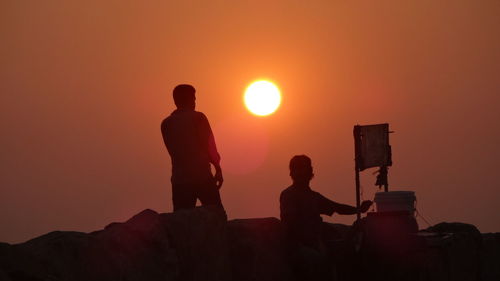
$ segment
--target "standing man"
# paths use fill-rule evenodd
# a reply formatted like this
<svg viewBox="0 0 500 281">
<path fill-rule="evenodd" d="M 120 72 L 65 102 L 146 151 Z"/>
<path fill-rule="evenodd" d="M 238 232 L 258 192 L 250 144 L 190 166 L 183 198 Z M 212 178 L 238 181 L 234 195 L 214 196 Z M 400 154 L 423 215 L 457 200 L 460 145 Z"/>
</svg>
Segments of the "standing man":
<svg viewBox="0 0 500 281">
<path fill-rule="evenodd" d="M 164 142 L 170 155 L 172 164 L 172 196 L 174 212 L 182 209 L 195 208 L 197 199 L 201 201 L 202 205 L 213 205 L 223 209 L 219 192 L 223 182 L 222 171 L 220 165 L 220 156 L 217 150 L 213 134 L 207 118 L 202 112 L 195 111 L 195 88 L 187 84 L 182 84 L 175 87 L 173 91 L 173 98 L 177 109 L 172 112 L 170 116 L 164 119 L 161 125 L 161 130 Z M 215 175 L 212 175 L 211 163 L 215 169 Z"/>
</svg>

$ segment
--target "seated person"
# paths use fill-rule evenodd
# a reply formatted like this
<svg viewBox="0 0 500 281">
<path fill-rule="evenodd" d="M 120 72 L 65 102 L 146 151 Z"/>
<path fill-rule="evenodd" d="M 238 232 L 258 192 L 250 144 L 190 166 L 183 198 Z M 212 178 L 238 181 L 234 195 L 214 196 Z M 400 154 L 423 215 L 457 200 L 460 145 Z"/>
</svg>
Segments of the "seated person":
<svg viewBox="0 0 500 281">
<path fill-rule="evenodd" d="M 322 229 L 323 225 L 321 214 L 332 216 L 335 213 L 346 215 L 357 214 L 358 208 L 348 205 L 338 203 L 331 200 L 314 191 L 310 188 L 309 184 L 314 175 L 310 157 L 303 155 L 293 156 L 290 162 L 290 175 L 293 181 L 292 185 L 283 191 L 280 196 L 280 216 L 286 232 L 288 247 L 288 255 L 297 280 L 332 280 L 333 272 L 331 262 L 329 259 L 330 252 L 326 249 L 322 236 Z M 372 203 L 371 201 L 364 201 L 361 205 L 359 210 L 363 213 L 368 210 Z"/>
<path fill-rule="evenodd" d="M 283 191 L 280 196 L 280 214 L 281 220 L 284 225 L 288 240 L 292 247 L 297 246 L 304 246 L 324 252 L 321 236 L 322 222 L 321 214 L 330 216 L 336 213 L 343 215 L 349 215 L 356 214 L 358 210 L 356 207 L 335 202 L 314 191 L 310 188 L 309 184 L 314 175 L 310 157 L 303 155 L 297 155 L 292 158 L 289 165 L 290 171 L 290 175 L 293 181 L 292 185 Z M 373 202 L 370 201 L 363 201 L 359 210 L 363 213 L 367 211 Z"/>
</svg>

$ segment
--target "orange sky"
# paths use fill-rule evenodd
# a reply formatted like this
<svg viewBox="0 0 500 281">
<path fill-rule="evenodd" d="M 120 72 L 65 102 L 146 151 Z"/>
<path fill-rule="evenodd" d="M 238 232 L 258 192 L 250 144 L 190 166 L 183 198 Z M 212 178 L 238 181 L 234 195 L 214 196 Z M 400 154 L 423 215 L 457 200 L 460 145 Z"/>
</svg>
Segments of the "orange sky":
<svg viewBox="0 0 500 281">
<path fill-rule="evenodd" d="M 170 91 L 177 83 L 192 83 L 197 89 L 198 110 L 205 112 L 212 125 L 222 158 L 226 180 L 221 193 L 230 218 L 279 216 L 278 194 L 290 184 L 287 167 L 289 159 L 296 154 L 307 154 L 312 158 L 316 176 L 312 183 L 313 188 L 336 201 L 355 204 L 352 125 L 388 122 L 396 133 L 391 135 L 394 167 L 389 170 L 391 189 L 414 190 L 418 198 L 418 210 L 432 223 L 455 221 L 474 223 L 484 232 L 500 231 L 500 188 L 497 165 L 500 155 L 500 97 L 500 1 L 363 1 L 354 3 L 343 1 L 87 1 L 61 1 L 2 1 L 0 5 L 0 148 L 0 241 L 20 242 L 53 230 L 91 231 L 102 228 L 109 222 L 124 220 L 148 207 L 160 212 L 171 211 L 170 160 L 163 145 L 159 128 L 161 120 L 174 109 Z M 242 94 L 248 83 L 263 76 L 275 80 L 282 90 L 283 104 L 275 114 L 265 118 L 255 117 L 247 112 L 242 102 Z M 365 199 L 371 199 L 376 190 L 370 170 L 361 177 Z M 335 216 L 327 221 L 351 223 L 355 216 Z"/>
</svg>

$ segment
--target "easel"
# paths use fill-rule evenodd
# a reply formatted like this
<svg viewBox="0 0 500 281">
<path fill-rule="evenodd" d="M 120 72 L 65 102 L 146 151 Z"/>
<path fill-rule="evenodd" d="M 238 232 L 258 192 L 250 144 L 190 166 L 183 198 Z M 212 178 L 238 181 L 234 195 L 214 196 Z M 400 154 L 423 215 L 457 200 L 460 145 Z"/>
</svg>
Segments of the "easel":
<svg viewBox="0 0 500 281">
<path fill-rule="evenodd" d="M 388 179 L 387 175 L 388 171 L 388 166 L 392 166 L 392 159 L 391 148 L 389 144 L 389 132 L 389 126 L 388 122 L 383 124 L 367 125 L 362 126 L 358 125 L 354 126 L 353 132 L 355 148 L 355 171 L 356 193 L 357 219 L 361 219 L 361 214 L 359 209 L 361 204 L 360 191 L 360 180 L 359 173 L 367 168 L 376 167 L 380 167 L 376 183 L 379 187 L 384 186 L 384 191 L 388 193 Z"/>
</svg>

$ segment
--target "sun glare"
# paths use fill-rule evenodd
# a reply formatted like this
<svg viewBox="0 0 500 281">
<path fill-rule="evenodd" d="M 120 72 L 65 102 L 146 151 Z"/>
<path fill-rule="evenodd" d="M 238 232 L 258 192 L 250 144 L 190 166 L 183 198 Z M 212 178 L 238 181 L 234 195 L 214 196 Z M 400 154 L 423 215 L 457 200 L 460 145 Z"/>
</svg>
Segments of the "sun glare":
<svg viewBox="0 0 500 281">
<path fill-rule="evenodd" d="M 271 114 L 275 112 L 279 106 L 281 102 L 281 94 L 277 86 L 271 82 L 264 80 L 260 80 L 254 82 L 248 86 L 245 92 L 244 97 L 244 102 L 248 110 L 252 113 L 259 116 L 265 116 Z"/>
</svg>

